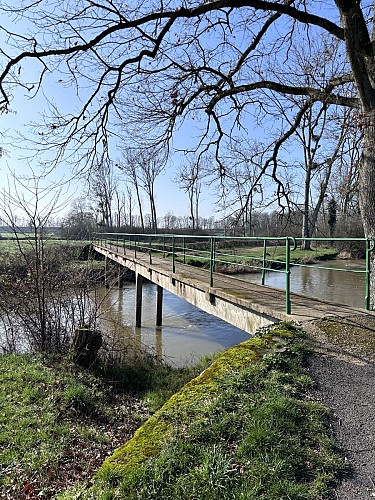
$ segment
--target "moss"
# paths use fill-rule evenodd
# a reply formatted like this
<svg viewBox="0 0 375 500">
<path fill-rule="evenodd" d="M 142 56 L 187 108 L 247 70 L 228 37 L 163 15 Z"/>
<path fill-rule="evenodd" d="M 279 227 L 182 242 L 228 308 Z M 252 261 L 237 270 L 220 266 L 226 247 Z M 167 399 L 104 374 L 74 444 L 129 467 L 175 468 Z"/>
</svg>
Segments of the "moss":
<svg viewBox="0 0 375 500">
<path fill-rule="evenodd" d="M 323 333 L 327 336 L 328 341 L 332 344 L 341 348 L 349 352 L 366 355 L 374 357 L 375 353 L 375 319 L 373 315 L 361 316 L 346 318 L 339 318 L 314 321 L 314 325 Z"/>
<path fill-rule="evenodd" d="M 170 429 L 170 425 L 154 415 L 142 426 L 136 432 L 133 438 L 121 447 L 116 450 L 113 455 L 106 459 L 98 475 L 102 475 L 108 479 L 112 473 L 115 476 L 122 474 L 128 470 L 132 469 L 148 458 L 157 454 L 161 450 L 163 441 L 168 435 Z"/>
<path fill-rule="evenodd" d="M 215 360 L 210 367 L 205 370 L 197 377 L 186 384 L 181 390 L 171 397 L 157 413 L 153 416 L 137 431 L 132 439 L 115 451 L 113 455 L 105 461 L 98 475 L 107 481 L 125 474 L 141 464 L 149 458 L 156 455 L 162 451 L 163 445 L 172 435 L 178 422 L 179 432 L 194 419 L 196 421 L 202 418 L 208 405 L 212 404 L 220 394 L 222 390 L 222 381 L 231 373 L 238 372 L 250 363 L 258 363 L 262 358 L 262 354 L 270 352 L 279 345 L 279 340 L 274 335 L 289 339 L 294 337 L 293 327 L 288 330 L 289 326 L 285 325 L 278 329 L 273 327 L 262 335 L 254 337 L 226 351 Z"/>
</svg>

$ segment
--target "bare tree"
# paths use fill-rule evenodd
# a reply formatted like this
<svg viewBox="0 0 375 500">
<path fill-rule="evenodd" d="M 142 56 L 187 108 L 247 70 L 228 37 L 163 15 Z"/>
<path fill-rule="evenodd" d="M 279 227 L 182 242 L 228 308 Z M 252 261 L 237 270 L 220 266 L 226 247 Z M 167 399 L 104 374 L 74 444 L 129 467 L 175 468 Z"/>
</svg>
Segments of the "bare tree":
<svg viewBox="0 0 375 500">
<path fill-rule="evenodd" d="M 201 166 L 202 158 L 193 157 L 189 158 L 187 162 L 181 165 L 178 172 L 176 180 L 182 190 L 188 194 L 189 204 L 189 210 L 191 222 L 191 227 L 193 231 L 197 230 L 199 227 L 199 206 L 202 184 L 202 179 L 205 174 L 204 168 Z"/>
<path fill-rule="evenodd" d="M 349 127 L 347 129 L 341 149 L 340 160 L 332 177 L 330 189 L 331 197 L 334 197 L 337 202 L 338 207 L 338 211 L 342 216 L 347 217 L 359 214 L 359 175 L 361 152 L 362 133 L 356 125 L 356 117 L 354 116 L 351 120 Z M 349 113 L 353 114 L 353 110 L 349 110 Z"/>
<path fill-rule="evenodd" d="M 73 201 L 68 213 L 63 219 L 61 229 L 61 233 L 63 237 L 74 240 L 89 239 L 92 237 L 93 232 L 97 231 L 97 221 L 95 217 L 95 212 L 85 198 L 83 197 Z"/>
<path fill-rule="evenodd" d="M 125 177 L 130 185 L 128 183 L 128 195 L 132 190 L 133 187 L 135 189 L 138 206 L 141 225 L 142 230 L 144 233 L 145 228 L 143 212 L 143 208 L 140 190 L 140 185 L 138 167 L 138 163 L 136 155 L 134 152 L 128 149 L 123 152 L 123 157 L 122 161 L 117 164 L 119 169 L 122 171 Z"/>
<path fill-rule="evenodd" d="M 54 211 L 58 209 L 59 191 L 51 195 L 52 190 L 50 186 L 44 188 L 40 187 L 41 180 L 36 178 L 33 185 L 17 182 L 10 189 L 1 191 L 2 199 L 0 205 L 2 219 L 10 227 L 17 242 L 18 260 L 22 262 L 24 270 L 24 280 L 19 281 L 21 295 L 23 296 L 22 305 L 15 307 L 16 316 L 20 321 L 27 339 L 33 349 L 44 351 L 61 349 L 61 345 L 64 341 L 64 337 L 52 317 L 53 313 L 49 299 L 52 291 L 57 285 L 51 281 L 51 266 L 56 265 L 57 259 L 50 260 L 47 254 L 51 252 L 46 243 L 46 227 Z M 28 219 L 29 231 L 26 235 L 17 225 L 17 213 Z M 21 291 L 25 284 L 28 281 L 28 290 Z M 6 301 L 3 305 L 9 305 Z"/>
<path fill-rule="evenodd" d="M 133 196 L 133 192 L 132 187 L 128 185 L 127 183 L 125 188 L 126 190 L 127 209 L 126 207 L 126 223 L 129 227 L 133 227 L 134 226 L 133 215 L 133 209 L 134 205 Z"/>
<path fill-rule="evenodd" d="M 112 163 L 105 159 L 99 163 L 91 170 L 91 174 L 88 180 L 89 182 L 89 196 L 91 193 L 96 201 L 97 210 L 100 220 L 97 222 L 108 229 L 111 229 L 113 225 L 112 205 L 116 190 L 116 186 L 117 182 L 112 167 Z"/>
<path fill-rule="evenodd" d="M 0 81 L 1 106 L 4 111 L 10 108 L 12 88 L 23 86 L 31 95 L 40 92 L 51 71 L 58 71 L 63 85 L 75 88 L 82 98 L 82 107 L 66 114 L 51 104 L 50 121 L 46 116 L 46 127 L 36 129 L 36 142 L 48 151 L 57 147 L 56 161 L 66 158 L 89 163 L 96 154 L 108 154 L 112 131 L 110 123 L 117 119 L 124 130 L 133 134 L 136 128 L 139 141 L 169 141 L 175 130 L 190 118 L 202 127 L 198 147 L 204 150 L 213 149 L 218 163 L 218 176 L 225 176 L 225 167 L 220 154 L 221 144 L 236 130 L 245 126 L 247 117 L 253 114 L 255 121 L 260 113 L 266 121 L 270 119 L 267 97 L 274 94 L 304 96 L 308 105 L 317 102 L 358 109 L 358 126 L 364 135 L 359 177 L 360 206 L 365 233 L 368 237 L 375 237 L 375 97 L 374 3 L 355 0 L 336 0 L 322 16 L 317 13 L 315 2 L 248 0 L 219 0 L 178 4 L 172 1 L 163 2 L 134 0 L 128 3 L 117 0 L 81 3 L 50 0 L 39 0 L 16 8 L 3 3 L 0 9 L 28 18 L 31 35 L 6 31 L 9 49 L 4 46 L 1 51 L 4 61 Z M 291 47 L 299 47 L 328 33 L 338 41 L 343 64 L 338 73 L 325 72 L 308 85 L 291 82 L 287 71 L 273 72 L 274 60 L 287 61 L 291 54 Z M 286 196 L 285 187 L 278 175 L 278 158 L 282 144 L 295 132 L 304 114 L 296 108 L 293 124 L 281 133 L 258 176 L 268 173 L 276 182 L 278 197 Z M 22 69 L 28 60 L 37 61 L 41 72 L 35 81 L 28 81 Z"/>
<path fill-rule="evenodd" d="M 322 205 L 326 196 L 334 165 L 340 162 L 342 155 L 342 148 L 349 126 L 350 114 L 345 113 L 339 118 L 340 123 L 336 128 L 336 132 L 333 139 L 326 136 L 333 130 L 329 130 L 332 118 L 329 114 L 329 108 L 324 104 L 317 103 L 317 106 L 310 107 L 305 113 L 301 121 L 300 129 L 297 132 L 297 136 L 302 147 L 304 160 L 303 169 L 305 173 L 303 184 L 304 186 L 302 215 L 303 215 L 302 233 L 302 238 L 312 238 Z M 304 249 L 310 249 L 310 241 L 305 239 L 302 245 Z M 316 194 L 313 193 L 313 181 L 317 182 Z"/>
<path fill-rule="evenodd" d="M 220 209 L 226 212 L 226 216 L 232 228 L 240 228 L 243 235 L 252 235 L 253 225 L 253 212 L 266 204 L 271 204 L 275 199 L 270 193 L 266 202 L 263 195 L 263 191 L 268 188 L 265 176 L 260 183 L 258 175 L 262 165 L 262 159 L 267 150 L 264 144 L 254 141 L 247 143 L 235 141 L 231 141 L 226 153 L 226 177 L 220 180 L 222 194 L 217 202 Z"/>
<path fill-rule="evenodd" d="M 150 222 L 148 225 L 152 228 L 154 232 L 157 232 L 157 218 L 155 194 L 155 181 L 159 174 L 164 170 L 166 163 L 166 152 L 158 148 L 144 149 L 146 150 L 127 148 L 123 154 L 123 160 L 117 164 L 119 168 L 124 174 L 126 178 L 130 181 L 135 190 L 140 214 L 142 229 L 144 232 L 145 224 L 140 189 L 143 189 L 147 195 L 150 207 Z"/>
<path fill-rule="evenodd" d="M 139 174 L 142 187 L 148 196 L 151 213 L 151 226 L 154 232 L 157 233 L 157 218 L 156 203 L 155 182 L 158 176 L 161 174 L 165 167 L 167 158 L 166 152 L 159 148 L 151 148 L 153 149 L 144 150 L 139 152 L 138 159 Z"/>
</svg>

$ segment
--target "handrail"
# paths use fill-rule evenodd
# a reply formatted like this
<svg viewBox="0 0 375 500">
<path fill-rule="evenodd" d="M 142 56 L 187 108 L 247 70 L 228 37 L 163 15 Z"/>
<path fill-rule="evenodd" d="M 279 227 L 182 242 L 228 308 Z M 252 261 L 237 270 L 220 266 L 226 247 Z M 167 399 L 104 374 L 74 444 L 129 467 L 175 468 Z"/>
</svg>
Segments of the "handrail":
<svg viewBox="0 0 375 500">
<path fill-rule="evenodd" d="M 291 314 L 292 307 L 291 298 L 291 267 L 297 266 L 304 267 L 312 267 L 308 264 L 292 262 L 291 255 L 303 241 L 316 242 L 356 242 L 365 244 L 365 270 L 352 270 L 313 265 L 318 269 L 365 274 L 365 288 L 364 303 L 367 310 L 371 307 L 370 296 L 371 253 L 375 250 L 375 240 L 371 238 L 318 238 L 272 237 L 239 237 L 163 234 L 106 233 L 94 233 L 93 240 L 102 245 L 108 242 L 134 252 L 134 259 L 140 253 L 147 254 L 151 266 L 153 254 L 159 254 L 164 258 L 171 261 L 172 270 L 175 274 L 177 262 L 187 264 L 194 259 L 196 265 L 205 265 L 209 270 L 209 286 L 213 288 L 217 266 L 235 265 L 241 267 L 256 269 L 261 271 L 261 283 L 265 286 L 266 278 L 266 272 L 270 270 L 281 273 L 285 273 L 285 309 L 287 314 Z M 251 255 L 249 251 L 244 256 L 237 252 L 247 242 L 258 242 L 262 243 L 261 256 Z M 268 251 L 283 246 L 285 260 L 272 258 Z M 225 247 L 224 242 L 232 243 L 232 246 Z M 232 253 L 228 253 L 231 248 Z"/>
</svg>

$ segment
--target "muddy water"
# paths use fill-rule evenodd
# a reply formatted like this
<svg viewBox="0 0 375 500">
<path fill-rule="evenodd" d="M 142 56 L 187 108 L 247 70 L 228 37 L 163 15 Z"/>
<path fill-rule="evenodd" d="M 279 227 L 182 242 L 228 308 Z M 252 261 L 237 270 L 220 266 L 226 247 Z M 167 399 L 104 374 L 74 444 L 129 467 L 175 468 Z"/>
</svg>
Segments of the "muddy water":
<svg viewBox="0 0 375 500">
<path fill-rule="evenodd" d="M 160 329 L 155 327 L 156 310 L 156 287 L 150 283 L 144 283 L 143 291 L 142 328 L 134 327 L 135 319 L 135 288 L 134 284 L 128 284 L 122 289 L 100 289 L 97 298 L 100 304 L 101 321 L 107 332 L 114 338 L 127 345 L 139 349 L 145 348 L 169 364 L 180 366 L 192 364 L 202 356 L 214 353 L 239 343 L 249 338 L 248 334 L 204 312 L 183 300 L 164 290 L 163 305 L 163 325 Z"/>
</svg>

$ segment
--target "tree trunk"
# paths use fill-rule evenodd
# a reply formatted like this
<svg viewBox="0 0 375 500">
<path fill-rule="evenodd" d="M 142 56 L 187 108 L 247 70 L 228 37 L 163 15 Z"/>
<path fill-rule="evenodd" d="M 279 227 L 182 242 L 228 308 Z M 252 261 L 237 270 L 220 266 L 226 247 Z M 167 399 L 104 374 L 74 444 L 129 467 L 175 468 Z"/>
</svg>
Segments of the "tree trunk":
<svg viewBox="0 0 375 500">
<path fill-rule="evenodd" d="M 140 196 L 138 184 L 136 182 L 135 184 L 136 194 L 137 198 L 140 215 L 140 218 L 142 230 L 143 234 L 145 231 L 144 221 L 143 214 L 142 205 Z"/>
<path fill-rule="evenodd" d="M 75 330 L 71 348 L 72 352 L 72 358 L 74 362 L 88 368 L 96 361 L 99 350 L 102 344 L 102 337 L 101 332 L 86 327 L 82 327 Z"/>
<path fill-rule="evenodd" d="M 307 168 L 304 186 L 304 206 L 303 215 L 302 234 L 302 238 L 311 238 L 310 219 L 310 195 L 311 173 L 311 168 Z M 302 240 L 301 250 L 311 250 L 311 242 L 307 240 Z"/>
<path fill-rule="evenodd" d="M 364 134 L 363 148 L 359 176 L 359 195 L 361 215 L 365 236 L 368 238 L 375 238 L 375 113 L 371 110 L 367 115 L 364 124 L 363 134 Z M 371 308 L 373 309 L 375 305 L 375 255 L 373 251 L 371 255 L 370 298 Z"/>
</svg>

